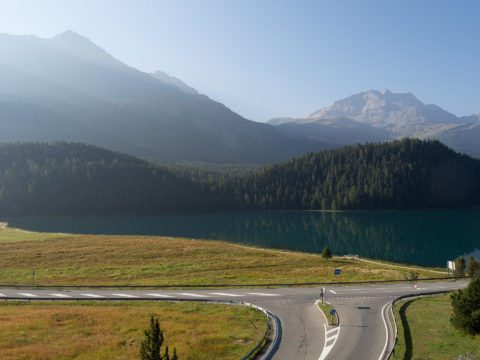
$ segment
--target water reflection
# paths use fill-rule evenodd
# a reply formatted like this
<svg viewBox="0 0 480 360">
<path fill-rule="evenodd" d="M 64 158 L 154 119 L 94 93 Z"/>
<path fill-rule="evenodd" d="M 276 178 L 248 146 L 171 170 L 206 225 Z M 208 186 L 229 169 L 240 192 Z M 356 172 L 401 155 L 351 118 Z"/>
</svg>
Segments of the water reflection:
<svg viewBox="0 0 480 360">
<path fill-rule="evenodd" d="M 445 266 L 446 260 L 455 258 L 460 254 L 467 254 L 480 247 L 480 210 L 422 210 L 418 211 L 339 212 L 317 212 L 295 211 L 221 213 L 106 217 L 28 218 L 7 219 L 11 226 L 40 231 L 103 234 L 134 234 L 174 236 L 222 240 L 264 247 L 297 250 L 308 252 L 320 252 L 326 244 L 336 254 L 357 254 L 361 256 L 407 263 L 434 266 Z"/>
</svg>

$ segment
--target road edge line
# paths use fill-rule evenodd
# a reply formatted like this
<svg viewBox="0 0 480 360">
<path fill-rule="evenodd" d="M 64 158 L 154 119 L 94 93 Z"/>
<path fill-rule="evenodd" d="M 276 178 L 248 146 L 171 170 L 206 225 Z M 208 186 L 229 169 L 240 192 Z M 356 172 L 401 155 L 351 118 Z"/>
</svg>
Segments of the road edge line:
<svg viewBox="0 0 480 360">
<path fill-rule="evenodd" d="M 380 360 L 384 359 L 386 350 L 388 345 L 389 339 L 389 333 L 387 323 L 385 317 L 385 308 L 393 302 L 390 301 L 383 305 L 381 312 L 382 318 L 384 324 L 386 335 L 386 339 L 385 344 L 378 360 Z"/>
</svg>

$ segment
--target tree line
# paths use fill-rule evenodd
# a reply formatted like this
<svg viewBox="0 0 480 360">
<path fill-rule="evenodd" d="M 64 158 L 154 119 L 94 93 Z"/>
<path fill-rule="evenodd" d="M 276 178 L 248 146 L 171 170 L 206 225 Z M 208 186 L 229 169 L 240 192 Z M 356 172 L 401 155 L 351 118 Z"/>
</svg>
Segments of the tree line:
<svg viewBox="0 0 480 360">
<path fill-rule="evenodd" d="M 316 209 L 331 210 L 431 208 L 436 207 L 467 207 L 480 205 L 480 161 L 457 153 L 437 141 L 404 139 L 386 143 L 346 146 L 342 148 L 306 154 L 297 158 L 251 171 L 241 171 L 233 174 L 189 167 L 170 165 L 166 167 L 133 157 L 85 144 L 60 142 L 54 143 L 24 143 L 0 145 L 0 216 L 103 214 L 236 210 Z"/>
</svg>

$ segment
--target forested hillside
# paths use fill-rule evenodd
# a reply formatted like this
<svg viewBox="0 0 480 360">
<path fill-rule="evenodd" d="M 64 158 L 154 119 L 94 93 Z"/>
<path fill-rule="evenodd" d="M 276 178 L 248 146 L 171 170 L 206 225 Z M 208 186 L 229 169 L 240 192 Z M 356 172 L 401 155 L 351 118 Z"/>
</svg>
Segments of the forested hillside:
<svg viewBox="0 0 480 360">
<path fill-rule="evenodd" d="M 187 208 L 195 208 L 195 196 L 201 192 L 196 184 L 137 158 L 88 145 L 61 142 L 52 144 L 42 143 L 28 143 L 0 145 L 0 215 L 97 214 L 166 211 L 173 211 Z"/>
<path fill-rule="evenodd" d="M 405 139 L 388 143 L 347 146 L 339 149 L 307 154 L 283 163 L 264 167 L 243 175 L 228 176 L 221 172 L 175 166 L 163 167 L 134 157 L 79 143 L 24 143 L 0 145 L 0 216 L 144 213 L 154 212 L 283 209 L 391 209 L 480 206 L 480 160 L 456 153 L 439 142 Z"/>
<path fill-rule="evenodd" d="M 265 167 L 255 173 L 224 183 L 222 188 L 223 194 L 216 200 L 221 203 L 225 199 L 233 197 L 236 209 L 366 209 L 443 207 L 448 206 L 465 206 L 480 203 L 480 161 L 457 153 L 437 141 L 425 141 L 410 139 L 403 140 L 385 143 L 348 146 L 339 149 L 307 154 L 287 162 Z"/>
</svg>

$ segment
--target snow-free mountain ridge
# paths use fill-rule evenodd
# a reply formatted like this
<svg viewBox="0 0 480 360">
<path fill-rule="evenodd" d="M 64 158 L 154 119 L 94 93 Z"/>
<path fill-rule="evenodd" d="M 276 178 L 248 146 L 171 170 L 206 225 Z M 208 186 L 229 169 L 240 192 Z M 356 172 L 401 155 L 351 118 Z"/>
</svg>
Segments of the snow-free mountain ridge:
<svg viewBox="0 0 480 360">
<path fill-rule="evenodd" d="M 310 151 L 324 149 L 328 145 L 312 140 L 307 141 L 286 134 L 267 124 L 250 121 L 235 113 L 225 106 L 196 91 L 182 82 L 163 73 L 149 74 L 131 67 L 116 59 L 90 40 L 72 31 L 68 31 L 50 39 L 31 36 L 0 35 L 0 142 L 65 140 L 83 142 L 143 157 L 174 161 L 184 160 L 191 161 L 230 163 L 271 163 Z"/>
</svg>

